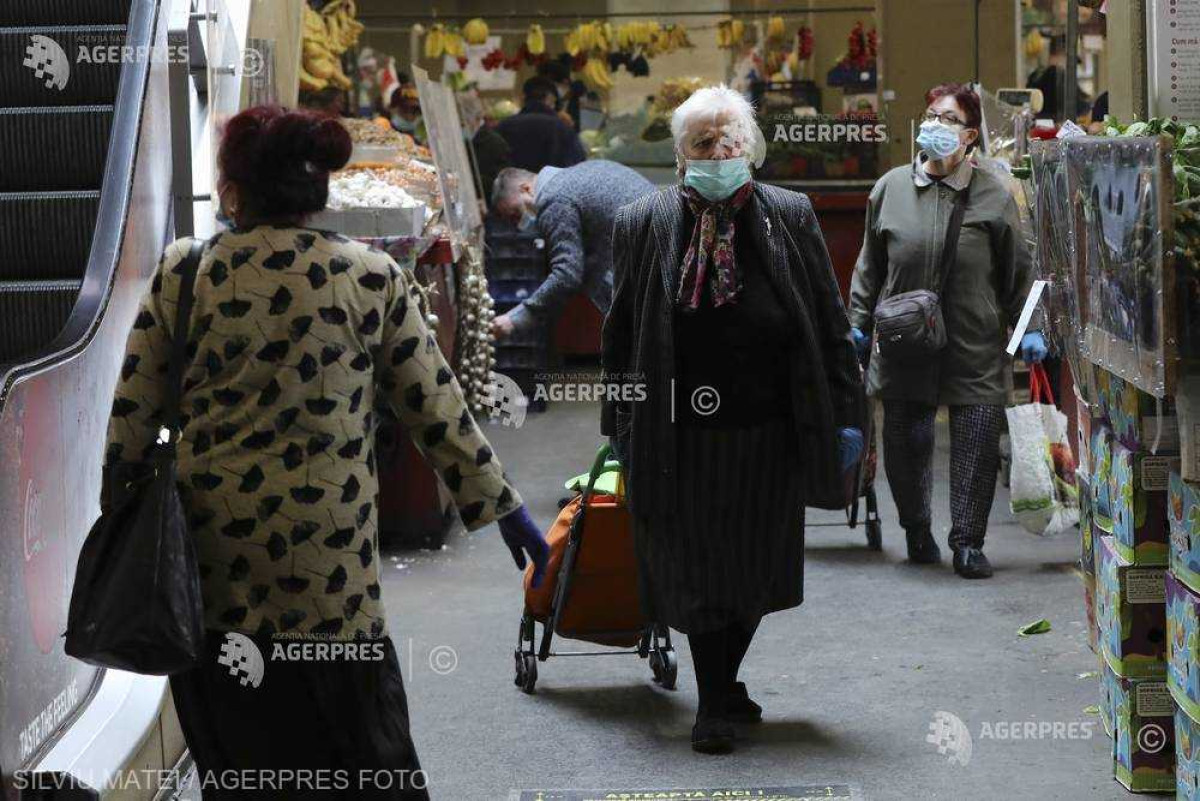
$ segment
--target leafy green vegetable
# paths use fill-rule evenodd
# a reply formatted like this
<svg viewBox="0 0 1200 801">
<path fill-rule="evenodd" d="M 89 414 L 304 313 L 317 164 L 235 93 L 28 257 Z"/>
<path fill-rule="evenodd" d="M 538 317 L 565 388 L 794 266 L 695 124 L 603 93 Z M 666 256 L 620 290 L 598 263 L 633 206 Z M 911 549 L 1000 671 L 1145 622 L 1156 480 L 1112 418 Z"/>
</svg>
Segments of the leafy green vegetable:
<svg viewBox="0 0 1200 801">
<path fill-rule="evenodd" d="M 1041 619 L 1027 624 L 1018 629 L 1018 636 L 1023 637 L 1027 637 L 1035 634 L 1048 633 L 1051 629 L 1051 622 L 1047 619 Z"/>
</svg>

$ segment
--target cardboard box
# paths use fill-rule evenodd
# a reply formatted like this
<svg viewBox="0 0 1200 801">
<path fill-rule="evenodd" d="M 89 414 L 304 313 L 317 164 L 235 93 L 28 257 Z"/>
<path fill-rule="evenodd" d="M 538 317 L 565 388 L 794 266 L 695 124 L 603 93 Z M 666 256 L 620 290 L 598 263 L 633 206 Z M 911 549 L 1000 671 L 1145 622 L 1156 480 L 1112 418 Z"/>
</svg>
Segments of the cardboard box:
<svg viewBox="0 0 1200 801">
<path fill-rule="evenodd" d="M 1200 726 L 1180 707 L 1176 705 L 1175 718 L 1176 798 L 1191 801 L 1200 801 Z"/>
<path fill-rule="evenodd" d="M 1120 677 L 1107 667 L 1102 671 L 1103 695 L 1110 715 L 1106 729 L 1111 729 L 1114 777 L 1128 789 L 1137 792 L 1163 792 L 1173 790 L 1176 783 L 1175 766 L 1174 723 L 1175 708 L 1165 682 L 1161 680 L 1133 679 Z"/>
<path fill-rule="evenodd" d="M 1110 496 L 1112 465 L 1112 448 L 1113 440 L 1111 430 L 1103 424 L 1093 425 L 1089 448 L 1091 471 L 1090 487 L 1091 491 L 1093 527 L 1101 532 L 1112 534 L 1112 505 Z"/>
<path fill-rule="evenodd" d="M 1170 569 L 1177 579 L 1194 591 L 1200 592 L 1200 485 L 1185 481 L 1178 472 L 1173 472 L 1169 478 L 1168 515 L 1170 531 Z"/>
<path fill-rule="evenodd" d="M 1112 514 L 1112 531 L 1118 552 L 1124 560 L 1134 564 L 1165 565 L 1169 562 L 1169 525 L 1167 517 L 1167 494 L 1170 472 L 1178 467 L 1178 456 L 1155 456 L 1148 453 L 1130 450 L 1119 442 L 1113 442 L 1112 449 L 1109 498 Z"/>
<path fill-rule="evenodd" d="M 1076 431 L 1076 440 L 1075 447 L 1078 472 L 1090 475 L 1089 448 L 1092 419 L 1096 412 L 1092 405 L 1085 401 L 1077 383 L 1073 388 L 1075 407 Z"/>
<path fill-rule="evenodd" d="M 1092 512 L 1093 506 L 1090 481 L 1081 470 L 1077 470 L 1076 479 L 1079 492 L 1080 509 L 1079 518 L 1080 542 L 1080 569 L 1087 576 L 1095 577 L 1095 553 L 1093 537 L 1097 535 L 1094 528 Z"/>
<path fill-rule="evenodd" d="M 1116 376 L 1111 376 L 1108 387 L 1106 414 L 1116 439 L 1131 450 L 1178 454 L 1180 449 L 1180 427 L 1172 399 L 1158 399 Z"/>
<path fill-rule="evenodd" d="M 1166 580 L 1167 657 L 1168 661 L 1167 680 L 1177 703 L 1194 719 L 1200 720 L 1200 595 L 1186 587 L 1173 575 L 1168 572 Z"/>
<path fill-rule="evenodd" d="M 1200 481 L 1200 375 L 1185 375 L 1180 377 L 1177 388 L 1176 399 L 1182 458 L 1181 474 L 1185 480 Z"/>
<path fill-rule="evenodd" d="M 1166 625 L 1164 567 L 1133 565 L 1120 558 L 1112 536 L 1100 536 L 1094 538 L 1096 550 L 1096 581 L 1095 608 L 1101 651 L 1106 662 L 1117 675 L 1128 678 L 1162 678 L 1166 673 Z"/>
<path fill-rule="evenodd" d="M 1099 639 L 1099 630 L 1097 622 L 1095 607 L 1096 579 L 1094 575 L 1083 574 L 1082 579 L 1086 620 L 1088 628 L 1088 646 L 1097 656 L 1101 654 Z"/>
</svg>

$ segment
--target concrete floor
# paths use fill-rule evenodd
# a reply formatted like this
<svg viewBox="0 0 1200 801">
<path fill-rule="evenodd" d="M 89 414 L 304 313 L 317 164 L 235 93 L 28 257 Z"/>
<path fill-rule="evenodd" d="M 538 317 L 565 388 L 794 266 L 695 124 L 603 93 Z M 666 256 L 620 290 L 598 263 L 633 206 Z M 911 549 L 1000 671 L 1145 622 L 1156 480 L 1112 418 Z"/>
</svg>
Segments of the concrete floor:
<svg viewBox="0 0 1200 801">
<path fill-rule="evenodd" d="M 963 582 L 948 567 L 918 568 L 905 564 L 903 538 L 881 469 L 880 496 L 884 527 L 884 553 L 866 551 L 861 529 L 809 528 L 804 606 L 765 619 L 741 674 L 766 713 L 763 724 L 745 729 L 733 756 L 697 756 L 688 745 L 697 697 L 686 642 L 679 637 L 680 687 L 672 693 L 652 685 L 647 664 L 633 655 L 551 660 L 540 665 L 537 693 L 529 697 L 513 687 L 513 653 L 522 605 L 521 580 L 495 528 L 453 537 L 442 552 L 386 554 L 385 596 L 410 695 L 413 732 L 435 799 L 466 801 L 506 799 L 514 789 L 620 789 L 848 784 L 869 799 L 1108 799 L 1128 796 L 1111 778 L 1108 739 L 1088 706 L 1098 702 L 1098 692 L 1097 661 L 1087 646 L 1081 583 L 1073 568 L 1078 546 L 1077 535 L 1047 541 L 1027 534 L 1010 521 L 1003 487 L 997 493 L 987 551 L 998 572 L 991 581 Z M 547 526 L 556 514 L 563 479 L 586 469 L 598 441 L 595 405 L 561 403 L 530 417 L 519 431 L 490 425 L 487 433 L 537 522 Z M 939 710 L 964 720 L 974 742 L 968 765 L 952 763 L 925 739 Z M 946 428 L 939 426 L 934 522 L 942 545 L 948 526 Z M 1076 738 L 1000 739 L 1004 725 L 1029 721 L 1069 724 Z M 1017 627 L 1043 617 L 1052 620 L 1052 632 L 1021 640 Z M 820 514 L 809 522 L 838 521 L 837 514 Z"/>
</svg>

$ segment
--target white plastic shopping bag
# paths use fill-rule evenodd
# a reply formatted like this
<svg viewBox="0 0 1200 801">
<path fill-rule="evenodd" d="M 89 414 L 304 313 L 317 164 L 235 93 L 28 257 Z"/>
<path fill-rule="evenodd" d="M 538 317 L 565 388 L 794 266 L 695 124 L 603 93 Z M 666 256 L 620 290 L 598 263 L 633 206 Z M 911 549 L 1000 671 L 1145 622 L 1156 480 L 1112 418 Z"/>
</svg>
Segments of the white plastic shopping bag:
<svg viewBox="0 0 1200 801">
<path fill-rule="evenodd" d="M 1034 534 L 1052 537 L 1072 527 L 1079 521 L 1079 501 L 1075 478 L 1075 462 L 1067 434 L 1067 417 L 1055 407 L 1047 376 L 1042 365 L 1034 365 L 1030 373 L 1031 403 L 1006 409 L 1012 454 L 1010 484 L 1010 503 L 1012 513 L 1023 527 Z"/>
</svg>

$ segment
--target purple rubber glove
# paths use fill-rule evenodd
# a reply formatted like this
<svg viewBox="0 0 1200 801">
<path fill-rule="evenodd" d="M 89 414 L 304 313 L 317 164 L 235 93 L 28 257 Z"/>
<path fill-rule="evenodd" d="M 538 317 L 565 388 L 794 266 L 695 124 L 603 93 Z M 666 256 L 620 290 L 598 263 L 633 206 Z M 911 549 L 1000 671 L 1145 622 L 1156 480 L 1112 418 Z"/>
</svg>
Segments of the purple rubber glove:
<svg viewBox="0 0 1200 801">
<path fill-rule="evenodd" d="M 498 520 L 498 524 L 502 536 L 509 549 L 518 568 L 523 570 L 526 566 L 526 553 L 532 561 L 534 566 L 532 587 L 540 586 L 548 562 L 549 548 L 541 531 L 531 518 L 525 506 L 523 505 Z"/>
</svg>

